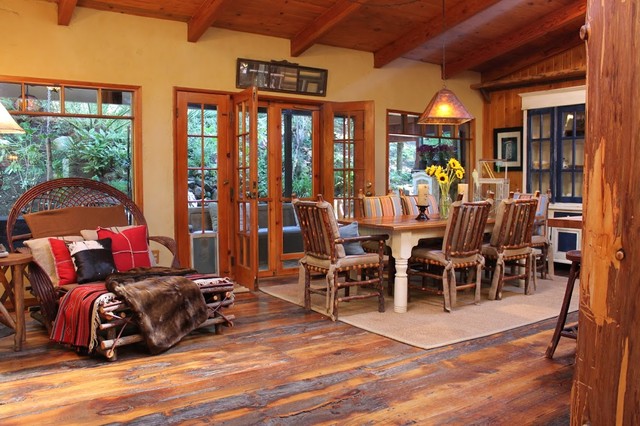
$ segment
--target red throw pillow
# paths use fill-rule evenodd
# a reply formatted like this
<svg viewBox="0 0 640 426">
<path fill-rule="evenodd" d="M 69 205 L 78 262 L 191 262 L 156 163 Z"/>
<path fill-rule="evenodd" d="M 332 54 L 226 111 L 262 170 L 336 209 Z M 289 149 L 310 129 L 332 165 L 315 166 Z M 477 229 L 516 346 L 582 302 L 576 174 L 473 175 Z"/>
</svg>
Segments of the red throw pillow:
<svg viewBox="0 0 640 426">
<path fill-rule="evenodd" d="M 119 272 L 126 271 L 135 267 L 151 267 L 148 247 L 146 226 L 142 225 L 126 229 L 120 232 L 116 232 L 103 228 L 98 228 L 98 239 L 110 238 L 112 241 L 112 252 L 116 268 Z"/>
<path fill-rule="evenodd" d="M 50 238 L 49 242 L 55 263 L 55 268 L 59 278 L 58 285 L 62 285 L 76 283 L 77 279 L 76 272 L 69 250 L 65 241 L 58 239 Z"/>
</svg>

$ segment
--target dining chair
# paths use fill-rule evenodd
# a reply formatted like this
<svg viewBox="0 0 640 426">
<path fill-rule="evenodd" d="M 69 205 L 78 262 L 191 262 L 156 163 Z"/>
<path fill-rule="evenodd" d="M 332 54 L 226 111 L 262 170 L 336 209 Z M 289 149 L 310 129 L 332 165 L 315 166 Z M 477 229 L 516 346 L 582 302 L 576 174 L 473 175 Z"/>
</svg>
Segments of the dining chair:
<svg viewBox="0 0 640 426">
<path fill-rule="evenodd" d="M 332 205 L 318 195 L 318 201 L 294 200 L 293 204 L 302 230 L 304 255 L 300 262 L 304 269 L 304 304 L 306 311 L 311 309 L 311 293 L 321 294 L 325 296 L 325 307 L 328 314 L 334 321 L 338 318 L 338 306 L 339 302 L 376 297 L 378 301 L 378 312 L 385 312 L 382 277 L 384 249 L 388 235 L 341 237 L 339 228 Z M 374 242 L 377 246 L 376 253 L 367 253 L 363 250 L 356 254 L 348 254 L 345 249 L 348 243 Z M 313 288 L 311 284 L 311 273 L 325 275 L 325 287 Z M 359 287 L 367 290 L 351 295 L 349 291 L 351 287 Z M 343 296 L 339 294 L 340 289 L 345 289 Z"/>
<path fill-rule="evenodd" d="M 392 191 L 389 191 L 387 195 L 375 196 L 370 196 L 364 195 L 364 191 L 360 190 L 357 198 L 359 206 L 359 217 L 363 217 L 368 218 L 373 217 L 402 216 L 404 213 L 402 202 L 400 196 Z M 388 295 L 393 296 L 395 273 L 395 259 L 389 246 L 385 244 L 384 249 L 384 269 L 386 270 Z M 363 250 L 374 254 L 377 250 L 377 246 L 375 242 L 370 241 L 362 243 Z"/>
<path fill-rule="evenodd" d="M 413 195 L 405 194 L 401 188 L 400 191 L 400 198 L 402 203 L 404 214 L 417 216 L 420 212 L 418 205 L 418 195 Z M 427 196 L 427 200 L 428 202 L 426 214 L 429 219 L 440 219 L 438 202 L 433 194 L 429 193 Z"/>
<path fill-rule="evenodd" d="M 490 201 L 469 202 L 463 203 L 460 199 L 453 203 L 448 220 L 441 248 L 417 247 L 413 249 L 407 272 L 409 279 L 413 276 L 436 279 L 441 286 L 434 288 L 427 286 L 419 287 L 423 291 L 444 295 L 444 310 L 448 312 L 457 305 L 457 292 L 463 290 L 471 288 L 475 289 L 475 303 L 480 303 L 482 269 L 485 262 L 481 252 L 484 232 L 491 206 Z M 460 274 L 462 282 L 457 282 L 456 271 L 466 271 L 475 267 L 475 274 Z M 437 266 L 437 272 L 431 269 Z"/>
<path fill-rule="evenodd" d="M 546 279 L 548 275 L 548 257 L 550 242 L 548 227 L 548 209 L 551 197 L 551 191 L 549 188 L 544 195 L 537 191 L 533 194 L 529 193 L 514 193 L 514 199 L 521 199 L 534 198 L 538 200 L 537 208 L 534 221 L 534 226 L 532 236 L 532 248 L 534 249 L 536 260 L 535 269 L 540 272 L 540 277 Z"/>
<path fill-rule="evenodd" d="M 489 300 L 501 299 L 503 285 L 507 281 L 524 279 L 525 294 L 533 294 L 537 285 L 535 269 L 532 269 L 535 261 L 535 257 L 531 245 L 531 239 L 538 200 L 534 199 L 513 199 L 513 192 L 509 198 L 501 201 L 498 208 L 490 242 L 482 246 L 482 254 L 485 259 L 485 270 L 492 272 L 491 288 L 489 294 Z M 511 274 L 506 274 L 506 265 L 514 263 L 517 268 L 512 270 Z M 533 275 L 533 285 L 529 286 L 531 275 Z"/>
</svg>

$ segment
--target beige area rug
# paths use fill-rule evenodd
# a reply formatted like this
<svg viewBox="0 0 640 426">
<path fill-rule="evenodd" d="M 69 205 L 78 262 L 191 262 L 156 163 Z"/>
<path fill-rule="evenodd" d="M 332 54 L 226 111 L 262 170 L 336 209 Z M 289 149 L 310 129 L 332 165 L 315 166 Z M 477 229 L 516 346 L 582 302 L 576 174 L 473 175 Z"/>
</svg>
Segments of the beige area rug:
<svg viewBox="0 0 640 426">
<path fill-rule="evenodd" d="M 472 293 L 458 293 L 458 305 L 450 314 L 443 311 L 443 297 L 422 293 L 418 290 L 412 290 L 407 312 L 402 314 L 393 312 L 393 298 L 385 296 L 386 312 L 382 313 L 377 312 L 377 298 L 372 298 L 339 304 L 339 320 L 362 329 L 420 348 L 429 349 L 485 336 L 534 323 L 557 316 L 560 310 L 566 286 L 566 278 L 559 277 L 555 280 L 545 280 L 539 279 L 536 294 L 525 296 L 522 288 L 506 285 L 503 290 L 503 299 L 499 301 L 487 300 L 488 288 L 483 288 L 483 295 L 479 306 L 473 303 Z M 290 302 L 302 305 L 298 283 L 260 288 L 263 292 Z M 324 314 L 324 296 L 312 294 L 312 310 Z M 569 312 L 578 310 L 578 286 L 576 282 Z"/>
</svg>

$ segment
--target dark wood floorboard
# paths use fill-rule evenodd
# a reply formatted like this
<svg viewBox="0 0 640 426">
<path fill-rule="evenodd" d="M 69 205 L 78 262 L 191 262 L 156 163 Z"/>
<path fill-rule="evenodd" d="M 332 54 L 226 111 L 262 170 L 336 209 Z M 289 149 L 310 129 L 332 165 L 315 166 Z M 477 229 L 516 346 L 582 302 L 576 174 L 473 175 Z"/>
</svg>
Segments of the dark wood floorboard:
<svg viewBox="0 0 640 426">
<path fill-rule="evenodd" d="M 142 347 L 131 346 L 120 350 L 118 361 L 110 363 L 99 357 L 86 357 L 49 342 L 43 329 L 33 320 L 28 321 L 27 341 L 22 352 L 12 352 L 13 336 L 0 339 L 0 425 L 105 424 L 150 425 L 192 424 L 267 425 L 353 424 L 503 425 L 568 425 L 569 405 L 576 341 L 561 339 L 555 358 L 550 361 L 543 356 L 555 323 L 554 319 L 480 339 L 431 350 L 421 350 L 326 318 L 260 292 L 239 294 L 235 305 L 226 311 L 236 316 L 235 326 L 216 336 L 211 330 L 194 332 L 172 349 L 160 355 L 149 356 Z"/>
</svg>

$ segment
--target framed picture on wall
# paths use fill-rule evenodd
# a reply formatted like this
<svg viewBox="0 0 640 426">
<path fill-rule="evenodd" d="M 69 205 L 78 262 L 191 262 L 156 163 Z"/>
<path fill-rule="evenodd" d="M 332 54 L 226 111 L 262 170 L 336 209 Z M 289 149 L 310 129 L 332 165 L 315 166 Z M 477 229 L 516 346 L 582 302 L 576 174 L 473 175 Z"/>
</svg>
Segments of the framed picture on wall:
<svg viewBox="0 0 640 426">
<path fill-rule="evenodd" d="M 523 131 L 523 127 L 512 127 L 510 128 L 500 128 L 494 129 L 494 158 L 502 161 L 496 161 L 494 165 L 498 172 L 505 167 L 509 170 L 522 171 L 523 145 L 523 140 L 522 135 Z"/>
</svg>

